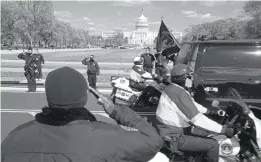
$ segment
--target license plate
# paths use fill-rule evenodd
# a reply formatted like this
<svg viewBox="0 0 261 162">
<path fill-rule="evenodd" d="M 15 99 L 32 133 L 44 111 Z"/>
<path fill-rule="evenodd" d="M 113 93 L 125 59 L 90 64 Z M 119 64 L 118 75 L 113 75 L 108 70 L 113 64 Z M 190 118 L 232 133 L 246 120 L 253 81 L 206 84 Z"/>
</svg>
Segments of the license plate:
<svg viewBox="0 0 261 162">
<path fill-rule="evenodd" d="M 130 98 L 132 94 L 129 92 L 123 90 L 117 89 L 115 97 L 116 96 L 118 98 L 126 100 L 130 100 L 128 99 Z"/>
</svg>

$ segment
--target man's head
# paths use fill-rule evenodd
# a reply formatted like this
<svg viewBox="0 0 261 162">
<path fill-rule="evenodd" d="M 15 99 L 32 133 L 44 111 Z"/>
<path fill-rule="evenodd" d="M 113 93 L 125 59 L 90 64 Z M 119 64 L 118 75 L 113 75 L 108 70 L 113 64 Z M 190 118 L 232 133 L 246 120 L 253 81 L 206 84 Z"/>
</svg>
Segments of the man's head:
<svg viewBox="0 0 261 162">
<path fill-rule="evenodd" d="M 193 71 L 191 67 L 187 65 L 183 64 L 178 64 L 174 66 L 171 71 L 171 80 L 172 82 L 181 86 L 185 88 L 191 88 L 193 83 L 192 82 Z"/>
<path fill-rule="evenodd" d="M 29 47 L 28 48 L 28 52 L 26 53 L 31 54 L 33 53 L 33 50 L 31 46 Z"/>
<path fill-rule="evenodd" d="M 75 108 L 82 108 L 86 105 L 88 94 L 87 96 L 88 86 L 86 80 L 82 74 L 75 70 L 69 67 L 66 66 L 52 71 L 48 74 L 46 79 L 45 84 L 46 95 L 49 107 L 52 108 L 62 108 L 66 109 Z"/>
<path fill-rule="evenodd" d="M 90 58 L 91 61 L 94 61 L 94 55 L 91 55 Z"/>
<path fill-rule="evenodd" d="M 145 53 L 149 54 L 150 52 L 150 48 L 148 46 L 145 51 Z"/>
</svg>

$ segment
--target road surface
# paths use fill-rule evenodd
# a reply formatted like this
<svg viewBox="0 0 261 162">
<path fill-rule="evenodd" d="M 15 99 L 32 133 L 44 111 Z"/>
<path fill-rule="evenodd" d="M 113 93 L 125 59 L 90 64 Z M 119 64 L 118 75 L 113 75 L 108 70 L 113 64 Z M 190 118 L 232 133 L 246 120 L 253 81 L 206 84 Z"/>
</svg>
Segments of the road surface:
<svg viewBox="0 0 261 162">
<path fill-rule="evenodd" d="M 1 131 L 2 141 L 7 136 L 9 132 L 19 125 L 24 123 L 33 119 L 35 114 L 40 112 L 43 107 L 47 106 L 47 102 L 45 92 L 29 93 L 18 91 L 1 91 L 1 111 L 2 119 L 1 117 L 2 127 Z M 109 119 L 102 106 L 97 103 L 97 99 L 89 92 L 87 104 L 84 106 L 90 111 L 95 114 L 98 120 L 106 122 L 115 123 L 115 120 Z M 137 112 L 142 116 L 146 116 L 151 122 L 155 117 L 155 112 L 151 112 L 145 108 Z M 105 97 L 110 95 L 106 90 L 108 89 L 101 89 L 100 92 L 104 92 Z"/>
<path fill-rule="evenodd" d="M 47 106 L 47 103 L 45 93 L 34 93 L 14 92 L 1 92 L 1 127 L 1 136 L 2 136 L 1 140 L 3 141 L 3 139 L 7 136 L 9 132 L 19 125 L 34 119 L 34 114 L 40 112 L 42 107 Z M 116 123 L 111 119 L 109 119 L 100 115 L 106 115 L 101 105 L 97 104 L 97 100 L 92 94 L 88 94 L 88 101 L 86 105 L 84 106 L 87 108 L 91 111 L 96 114 L 97 118 L 103 121 Z"/>
</svg>

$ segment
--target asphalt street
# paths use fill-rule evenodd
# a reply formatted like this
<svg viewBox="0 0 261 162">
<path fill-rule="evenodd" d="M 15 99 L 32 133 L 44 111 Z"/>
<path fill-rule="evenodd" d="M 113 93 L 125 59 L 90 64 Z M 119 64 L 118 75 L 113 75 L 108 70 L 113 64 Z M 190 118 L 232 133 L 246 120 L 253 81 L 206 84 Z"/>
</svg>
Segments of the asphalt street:
<svg viewBox="0 0 261 162">
<path fill-rule="evenodd" d="M 34 114 L 40 112 L 43 107 L 48 105 L 47 104 L 45 93 L 34 93 L 14 92 L 1 92 L 1 141 L 5 140 L 4 139 L 8 134 L 8 133 L 18 126 L 24 123 L 34 119 Z M 89 94 L 88 97 L 88 103 L 84 106 L 95 114 L 98 120 L 106 122 L 115 123 L 115 121 L 104 116 L 106 115 L 102 106 L 97 103 L 97 99 L 91 94 Z"/>
<path fill-rule="evenodd" d="M 29 93 L 16 91 L 13 92 L 9 91 L 1 91 L 1 117 L 2 115 L 1 122 L 1 131 L 2 141 L 13 129 L 22 124 L 29 121 L 34 119 L 34 114 L 39 113 L 44 106 L 47 106 L 47 102 L 46 97 L 44 92 Z M 104 111 L 103 107 L 97 103 L 97 99 L 89 92 L 87 104 L 86 103 L 85 108 L 86 108 L 96 115 L 97 119 L 100 121 L 112 123 L 116 123 L 114 120 L 110 119 Z M 155 117 L 155 110 L 148 108 L 141 108 L 143 109 L 136 110 L 138 114 L 142 116 L 146 116 L 149 120 L 153 121 Z M 108 97 L 109 93 L 103 94 Z"/>
</svg>

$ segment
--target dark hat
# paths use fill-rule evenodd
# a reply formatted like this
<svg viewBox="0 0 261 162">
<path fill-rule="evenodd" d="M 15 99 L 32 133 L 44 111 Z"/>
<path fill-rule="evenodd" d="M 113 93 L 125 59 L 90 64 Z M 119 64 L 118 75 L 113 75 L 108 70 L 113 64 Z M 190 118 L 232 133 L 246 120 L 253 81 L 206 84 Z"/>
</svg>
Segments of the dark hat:
<svg viewBox="0 0 261 162">
<path fill-rule="evenodd" d="M 74 69 L 66 66 L 52 71 L 48 74 L 46 79 L 45 84 L 46 95 L 49 107 L 58 108 L 63 108 L 67 109 L 72 108 L 83 108 L 85 105 L 87 101 L 88 93 L 87 95 L 88 87 L 86 80 L 83 75 Z"/>
</svg>

